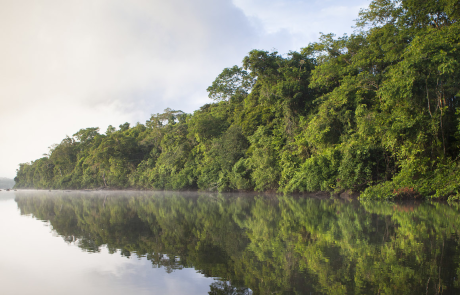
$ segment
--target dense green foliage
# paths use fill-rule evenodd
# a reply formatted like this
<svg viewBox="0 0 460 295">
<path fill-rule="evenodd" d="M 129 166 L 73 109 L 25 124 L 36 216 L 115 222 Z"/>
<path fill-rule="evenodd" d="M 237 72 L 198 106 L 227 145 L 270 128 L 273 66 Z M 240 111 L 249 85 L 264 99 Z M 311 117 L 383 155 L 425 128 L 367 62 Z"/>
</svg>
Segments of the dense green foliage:
<svg viewBox="0 0 460 295">
<path fill-rule="evenodd" d="M 14 180 L 12 179 L 11 179 L 0 177 L 0 189 L 12 189 L 15 184 Z"/>
<path fill-rule="evenodd" d="M 16 177 L 17 187 L 54 188 L 91 188 L 103 186 L 177 190 L 276 190 L 286 192 L 337 191 L 350 190 L 363 192 L 362 197 L 425 196 L 460 198 L 460 111 L 459 107 L 460 85 L 460 5 L 457 0 L 374 0 L 366 10 L 361 11 L 354 35 L 337 38 L 330 34 L 322 36 L 318 42 L 284 56 L 274 52 L 254 50 L 244 57 L 242 67 L 235 66 L 224 70 L 207 90 L 215 103 L 205 105 L 191 115 L 168 109 L 162 114 L 153 115 L 146 123 L 131 127 L 126 122 L 117 130 L 110 126 L 105 134 L 100 134 L 98 128 L 83 129 L 52 148 L 49 155 L 28 164 L 21 164 Z"/>
<path fill-rule="evenodd" d="M 85 251 L 96 252 L 104 245 L 112 252 L 128 257 L 132 256 L 145 257 L 151 261 L 153 267 L 162 267 L 169 272 L 192 266 L 207 277 L 221 278 L 211 285 L 210 294 L 248 294 L 248 287 L 256 294 L 458 294 L 460 290 L 460 246 L 459 241 L 460 217 L 458 204 L 427 203 L 349 202 L 287 197 L 208 194 L 201 193 L 189 194 L 156 192 L 119 195 L 100 193 L 73 193 L 57 192 L 49 194 L 38 192 L 32 193 L 20 192 L 15 199 L 22 214 L 33 214 L 37 219 L 47 220 L 54 230 L 68 242 L 77 245 Z"/>
</svg>

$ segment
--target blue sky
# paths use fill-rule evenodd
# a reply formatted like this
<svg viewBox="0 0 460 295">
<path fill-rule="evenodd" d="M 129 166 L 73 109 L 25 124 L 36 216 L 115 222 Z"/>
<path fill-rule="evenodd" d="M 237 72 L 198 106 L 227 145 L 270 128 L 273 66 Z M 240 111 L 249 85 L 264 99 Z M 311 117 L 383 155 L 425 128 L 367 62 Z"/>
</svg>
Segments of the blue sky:
<svg viewBox="0 0 460 295">
<path fill-rule="evenodd" d="M 82 128 L 99 127 L 103 133 L 109 124 L 117 126 L 125 122 L 145 122 L 151 114 L 161 112 L 168 107 L 190 113 L 209 101 L 206 89 L 223 68 L 240 64 L 244 56 L 252 49 L 275 50 L 281 53 L 300 49 L 317 40 L 319 33 L 351 34 L 360 8 L 366 8 L 371 1 L 303 0 L 196 0 L 192 1 L 180 0 L 161 1 L 157 0 L 3 0 L 0 12 L 0 121 L 0 177 L 14 177 L 17 164 L 37 159 L 48 152 L 48 147 Z"/>
</svg>

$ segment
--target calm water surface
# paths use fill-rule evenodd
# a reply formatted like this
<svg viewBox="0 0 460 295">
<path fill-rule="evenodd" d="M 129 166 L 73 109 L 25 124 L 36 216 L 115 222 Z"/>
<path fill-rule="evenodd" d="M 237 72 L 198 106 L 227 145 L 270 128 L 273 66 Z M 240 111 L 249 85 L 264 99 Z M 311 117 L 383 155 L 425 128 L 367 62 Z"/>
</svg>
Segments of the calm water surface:
<svg viewBox="0 0 460 295">
<path fill-rule="evenodd" d="M 280 196 L 254 196 L 234 194 L 177 193 L 157 192 L 54 192 L 32 191 L 7 192 L 0 191 L 0 294 L 456 294 L 460 294 L 460 239 L 460 212 L 457 204 L 419 203 L 356 202 Z"/>
</svg>

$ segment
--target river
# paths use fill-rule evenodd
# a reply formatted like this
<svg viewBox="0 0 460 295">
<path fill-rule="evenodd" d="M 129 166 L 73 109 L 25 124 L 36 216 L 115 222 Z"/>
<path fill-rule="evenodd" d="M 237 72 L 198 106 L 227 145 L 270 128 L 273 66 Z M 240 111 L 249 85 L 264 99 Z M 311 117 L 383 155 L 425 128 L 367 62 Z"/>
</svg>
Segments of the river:
<svg viewBox="0 0 460 295">
<path fill-rule="evenodd" d="M 361 202 L 354 200 L 323 199 L 277 195 L 162 192 L 0 191 L 0 294 L 248 294 L 460 294 L 460 243 L 459 239 L 460 215 L 458 204 L 419 202 Z"/>
</svg>

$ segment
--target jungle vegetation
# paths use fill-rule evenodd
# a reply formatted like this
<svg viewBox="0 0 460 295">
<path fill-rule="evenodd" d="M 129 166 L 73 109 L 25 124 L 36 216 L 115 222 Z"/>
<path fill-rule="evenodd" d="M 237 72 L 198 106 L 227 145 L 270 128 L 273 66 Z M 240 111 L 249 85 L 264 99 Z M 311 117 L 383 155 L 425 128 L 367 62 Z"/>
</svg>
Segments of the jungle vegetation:
<svg viewBox="0 0 460 295">
<path fill-rule="evenodd" d="M 35 218 L 48 221 L 53 230 L 67 242 L 89 252 L 99 252 L 103 246 L 111 253 L 128 257 L 144 257 L 152 263 L 152 267 L 159 267 L 170 273 L 191 266 L 207 277 L 219 278 L 210 287 L 211 294 L 459 294 L 460 254 L 459 250 L 460 220 L 459 203 L 423 202 L 392 202 L 325 200 L 287 196 L 253 196 L 215 193 L 139 192 L 133 195 L 108 193 L 67 192 L 19 192 L 15 199 L 22 214 L 32 214 Z"/>
<path fill-rule="evenodd" d="M 71 189 L 104 187 L 170 190 L 212 190 L 225 191 L 238 190 L 291 192 L 338 191 L 350 190 L 360 192 L 362 198 L 416 197 L 421 196 L 459 198 L 460 170 L 460 105 L 460 4 L 458 0 L 376 0 L 359 13 L 354 34 L 337 38 L 331 34 L 323 34 L 318 42 L 310 44 L 298 52 L 292 51 L 284 55 L 274 51 L 253 50 L 243 59 L 242 65 L 225 68 L 207 90 L 214 102 L 203 106 L 192 114 L 170 109 L 152 116 L 145 124 L 110 126 L 104 134 L 97 128 L 82 129 L 51 148 L 49 154 L 30 163 L 20 164 L 15 180 L 17 188 L 38 188 Z"/>
</svg>

